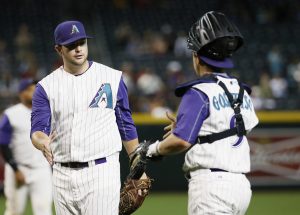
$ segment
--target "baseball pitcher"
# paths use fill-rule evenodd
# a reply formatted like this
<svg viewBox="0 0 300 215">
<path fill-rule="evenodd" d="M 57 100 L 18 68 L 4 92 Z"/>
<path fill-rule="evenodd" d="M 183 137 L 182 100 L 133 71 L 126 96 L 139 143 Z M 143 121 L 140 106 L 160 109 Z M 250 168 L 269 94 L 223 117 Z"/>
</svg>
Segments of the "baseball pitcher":
<svg viewBox="0 0 300 215">
<path fill-rule="evenodd" d="M 57 26 L 54 33 L 56 50 L 63 60 L 63 65 L 44 78 L 38 83 L 34 94 L 33 101 L 31 136 L 32 142 L 37 149 L 41 150 L 48 161 L 53 167 L 53 186 L 56 214 L 61 215 L 71 214 L 98 215 L 117 215 L 119 211 L 120 191 L 120 174 L 119 153 L 123 144 L 129 154 L 138 146 L 137 132 L 131 116 L 128 100 L 127 90 L 122 78 L 122 72 L 99 63 L 87 60 L 88 54 L 87 36 L 83 25 L 80 21 L 64 21 Z"/>
</svg>

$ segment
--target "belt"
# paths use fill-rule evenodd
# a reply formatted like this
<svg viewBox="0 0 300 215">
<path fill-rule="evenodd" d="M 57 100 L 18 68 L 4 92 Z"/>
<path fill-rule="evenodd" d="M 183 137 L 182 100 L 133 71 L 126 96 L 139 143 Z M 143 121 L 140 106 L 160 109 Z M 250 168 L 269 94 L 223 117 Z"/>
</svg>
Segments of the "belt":
<svg viewBox="0 0 300 215">
<path fill-rule="evenodd" d="M 210 168 L 211 172 L 229 172 L 227 171 L 222 169 L 214 168 Z"/>
<path fill-rule="evenodd" d="M 227 171 L 222 169 L 216 168 L 211 168 L 207 169 L 202 169 L 205 170 L 212 172 L 229 172 Z M 185 175 L 185 176 L 187 179 L 191 179 L 191 175 L 190 172 L 187 172 Z"/>
<path fill-rule="evenodd" d="M 84 168 L 94 166 L 99 164 L 106 163 L 107 161 L 105 156 L 104 158 L 100 158 L 92 161 L 86 162 L 64 162 L 59 164 L 63 167 L 74 168 Z"/>
</svg>

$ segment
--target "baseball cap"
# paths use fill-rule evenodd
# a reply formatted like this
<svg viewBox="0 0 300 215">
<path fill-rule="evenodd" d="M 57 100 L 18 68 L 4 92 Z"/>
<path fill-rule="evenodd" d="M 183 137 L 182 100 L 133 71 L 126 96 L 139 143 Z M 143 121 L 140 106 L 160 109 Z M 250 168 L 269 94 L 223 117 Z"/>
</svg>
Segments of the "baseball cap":
<svg viewBox="0 0 300 215">
<path fill-rule="evenodd" d="M 32 79 L 22 79 L 21 81 L 20 79 L 19 86 L 18 90 L 19 92 L 20 93 L 28 88 L 30 85 L 37 84 L 37 81 L 36 81 Z"/>
<path fill-rule="evenodd" d="M 222 60 L 217 60 L 213 59 L 203 56 L 200 55 L 200 59 L 207 64 L 218 68 L 233 68 L 234 66 L 234 65 L 233 61 L 229 58 L 225 58 Z"/>
<path fill-rule="evenodd" d="M 86 33 L 84 27 L 82 23 L 78 21 L 67 21 L 60 23 L 56 28 L 54 32 L 55 44 L 58 45 L 67 45 L 72 43 L 80 39 L 87 38 L 93 38 L 85 34 Z"/>
</svg>

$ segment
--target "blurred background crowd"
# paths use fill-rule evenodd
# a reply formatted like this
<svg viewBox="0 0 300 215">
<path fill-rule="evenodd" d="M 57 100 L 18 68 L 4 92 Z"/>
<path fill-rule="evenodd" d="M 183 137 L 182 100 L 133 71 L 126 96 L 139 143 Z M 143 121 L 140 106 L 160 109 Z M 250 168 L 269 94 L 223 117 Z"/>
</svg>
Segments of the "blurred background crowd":
<svg viewBox="0 0 300 215">
<path fill-rule="evenodd" d="M 300 109 L 300 43 L 299 39 L 300 31 L 300 4 L 295 0 L 243 0 L 215 0 L 211 1 L 197 0 L 103 0 L 96 1 L 90 0 L 80 1 L 60 0 L 46 1 L 23 0 L 21 4 L 16 5 L 16 1 L 2 0 L 1 4 L 0 23 L 0 111 L 17 100 L 17 87 L 20 79 L 30 77 L 41 79 L 62 64 L 54 49 L 53 32 L 56 25 L 60 22 L 67 19 L 77 19 L 82 21 L 86 27 L 89 34 L 95 38 L 90 41 L 90 59 L 111 66 L 124 72 L 124 79 L 128 89 L 132 110 L 136 112 L 149 113 L 157 117 L 163 116 L 166 110 L 175 112 L 179 101 L 174 95 L 173 90 L 179 84 L 195 78 L 192 66 L 191 53 L 186 47 L 187 34 L 192 24 L 204 13 L 211 10 L 222 11 L 236 23 L 244 37 L 245 45 L 234 55 L 235 68 L 229 72 L 251 86 L 253 90 L 252 97 L 257 110 L 291 110 Z"/>
</svg>

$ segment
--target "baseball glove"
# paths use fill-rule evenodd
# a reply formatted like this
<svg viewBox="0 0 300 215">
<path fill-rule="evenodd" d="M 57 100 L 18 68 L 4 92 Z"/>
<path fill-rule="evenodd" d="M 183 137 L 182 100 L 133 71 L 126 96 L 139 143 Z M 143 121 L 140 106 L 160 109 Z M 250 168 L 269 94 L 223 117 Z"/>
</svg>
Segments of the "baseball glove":
<svg viewBox="0 0 300 215">
<path fill-rule="evenodd" d="M 125 182 L 120 194 L 119 215 L 127 215 L 131 214 L 135 211 L 141 206 L 151 187 L 151 179 L 147 177 L 147 179 L 140 179 L 146 169 L 147 162 L 146 153 L 151 142 L 144 142 L 139 144 L 135 151 L 132 153 L 130 161 L 130 172 Z"/>
<path fill-rule="evenodd" d="M 130 166 L 130 172 L 128 176 L 129 179 L 140 179 L 140 178 L 144 172 L 145 172 L 148 159 L 146 156 L 150 144 L 152 143 L 149 141 L 145 141 L 141 143 L 140 143 L 138 147 L 131 153 Z"/>
<path fill-rule="evenodd" d="M 151 187 L 151 180 L 152 179 L 149 178 L 145 179 L 140 179 L 136 180 L 132 179 L 127 179 L 124 184 L 124 186 L 121 191 L 120 198 L 119 211 L 119 215 L 129 215 L 131 214 L 139 208 L 142 204 L 145 198 L 148 194 L 148 192 Z"/>
</svg>

